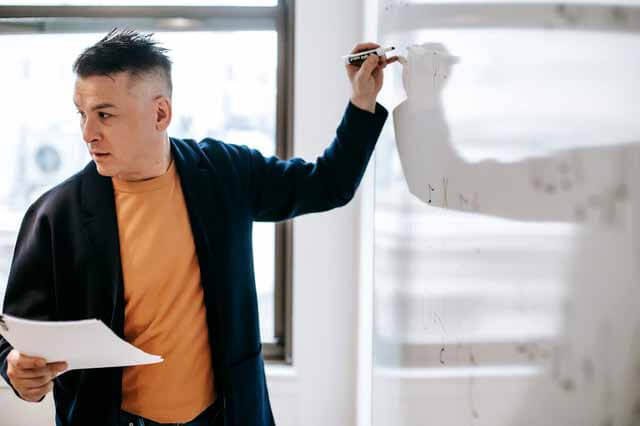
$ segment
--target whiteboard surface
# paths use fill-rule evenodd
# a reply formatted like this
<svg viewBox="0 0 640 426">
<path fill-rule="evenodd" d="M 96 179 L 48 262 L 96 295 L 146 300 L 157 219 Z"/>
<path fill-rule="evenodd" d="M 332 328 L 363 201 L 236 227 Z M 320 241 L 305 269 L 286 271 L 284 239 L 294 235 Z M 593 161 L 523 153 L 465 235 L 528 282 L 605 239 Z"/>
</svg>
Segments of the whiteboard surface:
<svg viewBox="0 0 640 426">
<path fill-rule="evenodd" d="M 640 65 L 640 36 L 628 29 L 597 31 L 577 25 L 566 28 L 483 28 L 461 24 L 459 28 L 415 28 L 425 9 L 417 9 L 405 31 L 402 18 L 411 15 L 411 3 L 380 1 L 380 43 L 405 47 L 403 66 L 388 71 L 383 103 L 393 107 L 393 126 L 384 133 L 376 154 L 374 345 L 374 424 L 420 425 L 424 424 L 523 425 L 640 425 L 640 301 L 637 261 L 639 253 L 640 171 Z M 452 398 L 465 402 L 455 413 L 439 417 L 434 397 L 414 389 L 416 403 L 406 396 L 409 387 L 388 386 L 389 377 L 452 378 Z M 486 371 L 513 371 L 521 368 L 530 373 L 522 392 L 504 396 L 495 391 L 498 375 Z M 503 398 L 511 407 L 509 412 L 496 409 Z"/>
</svg>

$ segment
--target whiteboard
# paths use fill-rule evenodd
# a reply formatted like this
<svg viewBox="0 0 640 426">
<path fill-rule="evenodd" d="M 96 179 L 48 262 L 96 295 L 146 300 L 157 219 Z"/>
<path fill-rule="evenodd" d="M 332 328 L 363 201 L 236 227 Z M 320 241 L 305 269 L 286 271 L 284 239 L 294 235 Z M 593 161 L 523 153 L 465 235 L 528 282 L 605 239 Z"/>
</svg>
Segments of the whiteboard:
<svg viewBox="0 0 640 426">
<path fill-rule="evenodd" d="M 393 108 L 393 124 L 384 132 L 376 152 L 375 249 L 373 424 L 424 425 L 633 425 L 640 424 L 640 287 L 638 268 L 640 233 L 640 101 L 640 27 L 636 8 L 582 5 L 560 7 L 550 4 L 455 4 L 380 0 L 378 4 L 379 41 L 399 48 L 404 64 L 388 71 L 382 101 Z"/>
</svg>

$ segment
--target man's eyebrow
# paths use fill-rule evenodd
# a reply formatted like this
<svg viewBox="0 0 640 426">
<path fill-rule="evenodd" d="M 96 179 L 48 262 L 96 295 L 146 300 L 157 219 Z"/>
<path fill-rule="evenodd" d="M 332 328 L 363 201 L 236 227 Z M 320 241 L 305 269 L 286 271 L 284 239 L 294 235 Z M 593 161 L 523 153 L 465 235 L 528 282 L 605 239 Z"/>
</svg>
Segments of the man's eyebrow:
<svg viewBox="0 0 640 426">
<path fill-rule="evenodd" d="M 101 103 L 92 107 L 91 110 L 94 111 L 99 109 L 108 108 L 115 108 L 117 107 L 113 104 L 109 103 Z"/>
<path fill-rule="evenodd" d="M 113 104 L 109 103 L 104 102 L 106 103 L 101 103 L 91 107 L 91 111 L 95 111 L 100 109 L 109 108 L 115 108 L 117 107 Z M 76 108 L 79 108 L 78 104 L 74 101 L 74 106 L 75 104 Z"/>
</svg>

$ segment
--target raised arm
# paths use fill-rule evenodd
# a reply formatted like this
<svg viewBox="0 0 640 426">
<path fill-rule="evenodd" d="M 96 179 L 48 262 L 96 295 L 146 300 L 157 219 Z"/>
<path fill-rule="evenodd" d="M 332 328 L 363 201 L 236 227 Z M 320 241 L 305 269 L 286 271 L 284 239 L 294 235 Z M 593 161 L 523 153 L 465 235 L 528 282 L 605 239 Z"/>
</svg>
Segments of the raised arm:
<svg viewBox="0 0 640 426">
<path fill-rule="evenodd" d="M 378 104 L 373 114 L 349 103 L 331 144 L 315 162 L 307 162 L 300 158 L 285 160 L 274 157 L 265 157 L 256 150 L 249 150 L 251 176 L 250 181 L 251 204 L 255 221 L 279 221 L 292 218 L 302 214 L 324 211 L 344 205 L 351 200 L 363 176 L 381 130 L 388 114 L 384 108 Z"/>
<path fill-rule="evenodd" d="M 388 63 L 396 62 L 397 57 L 389 58 L 372 55 L 361 66 L 345 65 L 352 87 L 351 97 L 333 141 L 320 157 L 313 163 L 298 158 L 283 160 L 275 157 L 265 158 L 258 151 L 249 150 L 251 205 L 254 219 L 258 221 L 278 221 L 288 219 L 306 213 L 324 211 L 346 204 L 353 196 L 361 180 L 378 138 L 389 112 L 375 102 L 383 83 L 383 70 Z M 355 46 L 352 53 L 376 48 L 380 46 L 373 43 L 363 43 Z"/>
</svg>

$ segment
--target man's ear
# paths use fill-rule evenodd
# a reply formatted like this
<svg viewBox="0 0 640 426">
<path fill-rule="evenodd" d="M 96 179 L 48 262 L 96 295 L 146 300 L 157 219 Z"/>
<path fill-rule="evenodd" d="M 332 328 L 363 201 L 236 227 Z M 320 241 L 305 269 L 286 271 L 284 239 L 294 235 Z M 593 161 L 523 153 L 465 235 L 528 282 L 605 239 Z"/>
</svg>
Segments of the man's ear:
<svg viewBox="0 0 640 426">
<path fill-rule="evenodd" d="M 155 98 L 155 109 L 156 113 L 155 122 L 155 126 L 158 131 L 161 132 L 165 131 L 169 126 L 171 121 L 172 115 L 172 109 L 171 100 L 167 97 L 163 95 L 160 95 Z"/>
</svg>

